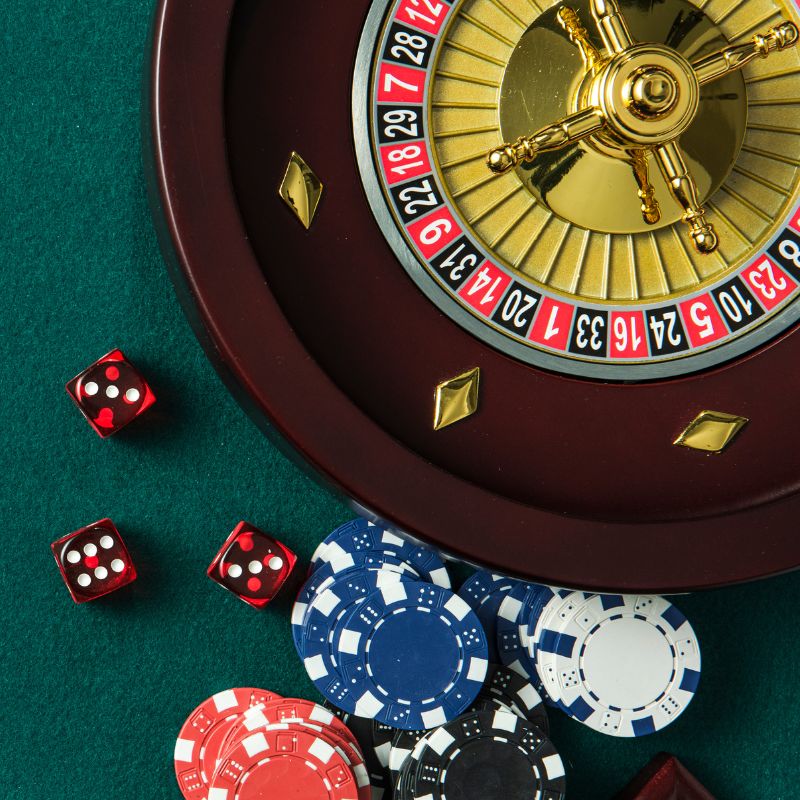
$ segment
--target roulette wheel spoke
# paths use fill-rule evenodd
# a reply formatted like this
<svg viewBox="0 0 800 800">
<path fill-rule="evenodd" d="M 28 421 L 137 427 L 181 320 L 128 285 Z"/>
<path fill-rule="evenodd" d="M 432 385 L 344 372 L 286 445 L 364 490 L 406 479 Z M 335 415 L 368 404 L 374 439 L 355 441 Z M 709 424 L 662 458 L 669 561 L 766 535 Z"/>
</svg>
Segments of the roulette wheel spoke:
<svg viewBox="0 0 800 800">
<path fill-rule="evenodd" d="M 740 70 L 756 58 L 766 58 L 772 53 L 784 50 L 797 44 L 800 33 L 793 22 L 783 22 L 778 26 L 770 29 L 764 34 L 756 34 L 749 43 L 725 48 L 692 64 L 700 85 L 705 85 L 720 78 L 733 71 Z"/>
<path fill-rule="evenodd" d="M 684 209 L 683 220 L 689 227 L 690 235 L 698 252 L 709 255 L 717 249 L 718 239 L 713 226 L 706 221 L 706 213 L 698 199 L 697 186 L 690 173 L 684 157 L 678 145 L 674 141 L 655 147 L 655 155 L 662 173 L 667 181 L 674 197 Z"/>
<path fill-rule="evenodd" d="M 591 12 L 607 50 L 613 54 L 623 53 L 635 44 L 627 23 L 618 3 L 614 0 L 592 0 L 591 7 Z"/>
<path fill-rule="evenodd" d="M 559 149 L 579 141 L 601 130 L 606 125 L 600 109 L 590 108 L 575 113 L 539 130 L 527 137 L 522 137 L 512 144 L 506 144 L 491 151 L 487 157 L 487 165 L 494 174 L 503 174 L 523 163 L 532 163 L 539 153 Z"/>
</svg>

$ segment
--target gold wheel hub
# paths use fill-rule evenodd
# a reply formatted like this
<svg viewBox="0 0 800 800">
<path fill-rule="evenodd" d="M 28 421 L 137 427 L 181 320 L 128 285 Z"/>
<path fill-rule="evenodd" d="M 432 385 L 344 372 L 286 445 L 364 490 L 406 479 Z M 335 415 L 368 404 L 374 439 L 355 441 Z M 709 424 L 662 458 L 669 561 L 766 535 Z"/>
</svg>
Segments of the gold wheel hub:
<svg viewBox="0 0 800 800">
<path fill-rule="evenodd" d="M 533 21 L 513 51 L 503 78 L 499 108 L 502 139 L 510 143 L 559 118 L 596 103 L 610 121 L 607 129 L 561 151 L 541 153 L 535 162 L 518 164 L 515 171 L 529 192 L 545 207 L 566 221 L 600 233 L 632 234 L 668 227 L 683 220 L 684 209 L 673 197 L 668 184 L 657 169 L 649 169 L 652 200 L 651 211 L 643 214 L 641 192 L 631 165 L 631 149 L 679 137 L 688 167 L 694 176 L 700 202 L 705 202 L 727 179 L 746 135 L 747 111 L 746 86 L 741 72 L 731 72 L 706 89 L 699 87 L 689 62 L 730 44 L 713 21 L 688 0 L 668 0 L 654 7 L 625 4 L 625 16 L 634 38 L 645 43 L 610 59 L 601 57 L 602 40 L 591 24 L 585 25 L 586 41 L 598 59 L 587 72 L 587 53 L 569 36 L 557 8 L 550 8 Z M 569 0 L 580 21 L 591 21 L 590 0 Z M 676 33 L 673 20 L 686 20 Z M 670 41 L 671 47 L 648 43 Z"/>
<path fill-rule="evenodd" d="M 700 87 L 689 63 L 680 54 L 665 47 L 647 44 L 639 46 L 615 57 L 605 66 L 591 83 L 588 98 L 589 102 L 602 110 L 608 127 L 605 136 L 617 140 L 624 146 L 651 146 L 680 137 L 693 121 L 699 108 Z"/>
<path fill-rule="evenodd" d="M 487 156 L 487 168 L 500 175 L 518 164 L 535 162 L 541 153 L 561 150 L 584 140 L 609 140 L 625 147 L 627 163 L 637 184 L 641 218 L 651 227 L 663 219 L 657 193 L 650 179 L 648 160 L 652 157 L 678 206 L 696 252 L 708 255 L 716 250 L 720 241 L 707 215 L 693 172 L 678 141 L 698 114 L 701 85 L 709 84 L 743 68 L 753 60 L 796 45 L 800 37 L 796 24 L 786 21 L 762 34 L 757 34 L 746 44 L 725 47 L 690 64 L 676 49 L 664 45 L 637 43 L 618 0 L 589 0 L 590 14 L 602 43 L 602 51 L 591 40 L 578 12 L 572 6 L 560 6 L 555 17 L 581 55 L 585 77 L 589 77 L 589 94 L 577 93 L 579 109 L 512 142 L 493 149 Z M 732 167 L 735 157 L 726 167 Z"/>
<path fill-rule="evenodd" d="M 667 70 L 655 67 L 644 69 L 629 80 L 624 89 L 624 100 L 628 109 L 635 115 L 644 120 L 654 119 L 669 113 L 674 107 L 680 96 L 678 82 L 673 74 Z"/>
</svg>

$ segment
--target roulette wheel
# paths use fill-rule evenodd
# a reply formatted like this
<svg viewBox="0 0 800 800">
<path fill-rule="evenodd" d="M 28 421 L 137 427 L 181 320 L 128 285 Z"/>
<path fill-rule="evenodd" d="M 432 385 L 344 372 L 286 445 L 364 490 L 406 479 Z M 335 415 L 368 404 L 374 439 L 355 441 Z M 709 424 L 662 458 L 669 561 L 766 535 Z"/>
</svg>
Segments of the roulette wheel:
<svg viewBox="0 0 800 800">
<path fill-rule="evenodd" d="M 156 14 L 146 120 L 153 210 L 179 295 L 211 359 L 252 416 L 362 512 L 462 559 L 521 577 L 581 588 L 661 592 L 715 586 L 792 569 L 800 562 L 794 519 L 800 511 L 800 427 L 797 423 L 800 292 L 800 62 L 796 6 L 782 0 L 361 0 L 291 4 L 261 0 L 162 0 Z"/>
</svg>

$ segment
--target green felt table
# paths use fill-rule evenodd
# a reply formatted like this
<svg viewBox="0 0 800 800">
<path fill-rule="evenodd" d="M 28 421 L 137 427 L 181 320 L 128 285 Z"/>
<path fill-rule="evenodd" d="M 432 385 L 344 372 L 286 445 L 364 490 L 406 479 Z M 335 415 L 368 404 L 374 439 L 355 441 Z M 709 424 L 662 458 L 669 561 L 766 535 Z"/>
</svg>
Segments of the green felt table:
<svg viewBox="0 0 800 800">
<path fill-rule="evenodd" d="M 2 32 L 2 157 L 0 161 L 0 348 L 3 369 L 0 507 L 4 548 L 0 566 L 3 624 L 0 748 L 0 796 L 7 799 L 180 798 L 171 762 L 175 737 L 188 711 L 209 694 L 236 685 L 263 686 L 282 694 L 317 697 L 290 643 L 290 590 L 264 612 L 253 610 L 208 580 L 204 570 L 228 532 L 242 518 L 274 532 L 307 560 L 322 535 L 352 515 L 341 500 L 321 488 L 270 444 L 234 402 L 205 358 L 178 306 L 150 223 L 140 151 L 140 91 L 153 0 L 110 0 L 92 4 L 68 0 L 4 0 L 0 12 Z M 659 750 L 674 751 L 719 799 L 797 798 L 800 769 L 797 701 L 800 575 L 789 575 L 756 584 L 680 598 L 703 643 L 704 671 L 699 694 L 689 711 L 668 731 L 639 741 L 613 740 L 554 714 L 553 736 L 567 763 L 571 798 L 607 799 Z M 159 399 L 155 408 L 120 436 L 103 442 L 89 429 L 63 390 L 64 382 L 115 345 L 121 347 L 151 380 Z M 136 583 L 103 600 L 76 607 L 66 592 L 50 552 L 49 542 L 105 515 L 115 520 L 129 544 L 140 574 Z"/>
</svg>

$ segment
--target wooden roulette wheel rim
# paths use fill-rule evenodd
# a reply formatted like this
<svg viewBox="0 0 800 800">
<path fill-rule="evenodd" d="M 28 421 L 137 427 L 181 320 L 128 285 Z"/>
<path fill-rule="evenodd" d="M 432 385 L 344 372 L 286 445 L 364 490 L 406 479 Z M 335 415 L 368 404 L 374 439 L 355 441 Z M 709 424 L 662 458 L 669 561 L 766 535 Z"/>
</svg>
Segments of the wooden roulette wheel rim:
<svg viewBox="0 0 800 800">
<path fill-rule="evenodd" d="M 320 3 L 292 30 L 291 11 L 270 3 L 272 22 L 268 27 L 256 2 L 161 0 L 155 17 L 145 113 L 145 144 L 153 214 L 178 295 L 207 353 L 236 397 L 263 429 L 274 433 L 320 478 L 350 499 L 353 508 L 463 560 L 529 579 L 586 589 L 660 592 L 692 590 L 757 578 L 798 567 L 800 552 L 794 521 L 800 513 L 799 473 L 789 432 L 764 480 L 748 493 L 737 489 L 743 471 L 770 452 L 756 428 L 725 462 L 672 448 L 655 476 L 680 495 L 668 511 L 615 496 L 605 504 L 602 498 L 620 484 L 604 477 L 608 432 L 597 433 L 597 479 L 575 508 L 552 489 L 505 492 L 496 468 L 485 482 L 469 463 L 462 472 L 450 468 L 461 439 L 456 425 L 452 441 L 430 439 L 427 429 L 404 440 L 405 407 L 369 408 L 370 361 L 351 354 L 352 370 L 347 375 L 307 321 L 312 317 L 292 299 L 291 256 L 308 266 L 311 253 L 338 246 L 349 253 L 348 239 L 358 235 L 367 261 L 376 253 L 384 267 L 393 257 L 372 219 L 358 179 L 350 127 L 350 86 L 355 53 L 369 2 Z M 572 379 L 518 365 L 448 322 L 399 269 L 384 277 L 377 266 L 374 280 L 396 282 L 397 307 L 436 333 L 436 347 L 451 347 L 454 366 L 471 367 L 476 360 L 491 364 L 485 403 L 509 386 L 513 369 L 520 369 L 552 407 L 625 402 L 633 427 L 643 399 L 624 399 L 625 388 Z M 280 119 L 294 112 L 299 117 L 284 124 L 336 192 L 327 194 L 318 230 L 306 236 L 275 193 L 289 154 L 281 132 L 261 149 L 272 152 L 250 169 L 233 150 L 254 154 L 267 114 Z M 709 403 L 760 381 L 764 386 L 800 349 L 797 336 L 787 336 L 735 366 L 717 370 L 706 384 Z M 282 65 L 292 64 L 292 80 L 270 82 L 261 109 L 245 76 L 256 62 L 252 38 L 269 29 L 282 32 L 274 53 L 264 44 L 264 60 L 278 79 Z M 697 378 L 650 385 L 644 405 L 666 399 L 686 417 Z M 684 479 L 722 463 L 719 481 L 728 481 L 730 504 L 680 486 L 682 464 Z M 584 453 L 553 453 L 558 473 L 583 470 Z M 786 376 L 768 401 L 780 414 L 784 392 L 800 389 L 798 378 Z M 312 95 L 276 110 L 276 91 L 285 99 L 304 85 Z M 408 415 L 432 405 L 432 385 L 421 383 L 419 404 Z M 287 250 L 264 255 L 277 227 Z M 421 372 L 412 353 L 398 369 Z M 399 420 L 395 429 L 375 417 L 384 411 Z M 488 435 L 507 436 L 498 420 L 487 428 Z M 337 31 L 312 47 L 314 31 Z M 331 141 L 313 152 L 324 133 Z M 319 87 L 309 88 L 311 75 L 318 75 Z M 308 50 L 297 51 L 302 32 Z M 438 447 L 452 451 L 437 459 Z"/>
</svg>

